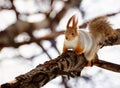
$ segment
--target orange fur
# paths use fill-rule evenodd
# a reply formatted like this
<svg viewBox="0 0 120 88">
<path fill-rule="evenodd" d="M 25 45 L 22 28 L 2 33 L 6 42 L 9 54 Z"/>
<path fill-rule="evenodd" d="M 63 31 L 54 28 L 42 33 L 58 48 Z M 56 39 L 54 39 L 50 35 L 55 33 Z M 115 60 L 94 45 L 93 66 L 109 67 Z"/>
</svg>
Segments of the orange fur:
<svg viewBox="0 0 120 88">
<path fill-rule="evenodd" d="M 89 61 L 88 62 L 86 66 L 93 66 L 94 62 L 98 61 L 98 57 L 97 53 L 95 53 L 93 59 Z"/>
<path fill-rule="evenodd" d="M 88 62 L 86 66 L 92 66 L 92 61 L 93 60 L 89 61 Z"/>
<path fill-rule="evenodd" d="M 78 43 L 74 50 L 76 54 L 78 54 L 79 55 L 83 53 L 83 49 L 81 49 L 81 47 L 79 43 Z"/>
<path fill-rule="evenodd" d="M 77 27 L 78 21 L 79 20 L 75 21 L 75 15 L 73 15 L 68 21 L 66 28 L 65 34 L 65 38 L 68 40 L 74 40 L 75 37 L 78 36 L 78 32 Z M 70 27 L 70 24 L 72 21 L 72 25 Z"/>
<path fill-rule="evenodd" d="M 64 44 L 63 48 L 63 52 L 64 54 L 67 50 L 67 48 L 65 44 Z"/>
</svg>

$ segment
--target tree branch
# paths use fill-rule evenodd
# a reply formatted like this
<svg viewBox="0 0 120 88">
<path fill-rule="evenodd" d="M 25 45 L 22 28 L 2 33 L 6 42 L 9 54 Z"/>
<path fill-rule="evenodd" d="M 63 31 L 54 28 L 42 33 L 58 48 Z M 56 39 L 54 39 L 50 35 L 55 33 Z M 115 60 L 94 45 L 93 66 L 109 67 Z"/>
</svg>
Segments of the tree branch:
<svg viewBox="0 0 120 88">
<path fill-rule="evenodd" d="M 97 60 L 99 61 L 96 61 L 92 64 L 101 68 L 102 68 L 112 71 L 116 72 L 120 72 L 120 65 L 119 65 L 112 63 L 101 60 Z"/>
<path fill-rule="evenodd" d="M 15 47 L 16 48 L 20 46 L 25 44 L 29 44 L 33 42 L 38 42 L 38 43 L 43 40 L 50 40 L 57 37 L 58 36 L 62 34 L 63 34 L 64 31 L 60 31 L 58 32 L 53 32 L 45 36 L 38 38 L 32 38 L 28 41 L 21 42 L 19 43 L 15 42 L 7 43 L 3 43 L 1 40 L 0 45 L 0 47 Z M 2 38 L 1 37 L 1 39 L 2 39 Z"/>
<path fill-rule="evenodd" d="M 63 75 L 72 76 L 70 77 L 78 76 L 78 72 L 79 74 L 83 68 L 87 63 L 86 59 L 85 59 L 83 54 L 78 56 L 73 52 L 69 52 L 71 51 L 67 52 L 57 57 L 57 58 L 46 62 L 42 65 L 37 66 L 36 68 L 25 74 L 17 77 L 16 78 L 15 80 L 9 83 L 8 83 L 1 85 L 1 88 L 38 88 L 44 85 L 51 80 L 58 76 Z"/>
<path fill-rule="evenodd" d="M 109 17 L 114 16 L 120 13 L 120 11 L 116 12 L 104 15 L 105 16 Z M 90 22 L 88 21 L 84 23 L 79 26 L 79 28 L 86 28 L 88 23 Z"/>
<path fill-rule="evenodd" d="M 66 75 L 72 77 L 80 76 L 80 74 L 79 74 L 86 65 L 87 64 L 87 60 L 85 58 L 83 54 L 78 56 L 79 55 L 77 55 L 73 52 L 71 51 L 69 51 L 65 53 L 52 60 L 48 61 L 41 65 L 41 64 L 36 67 L 36 68 L 25 74 L 21 75 L 17 77 L 16 78 L 14 81 L 1 85 L 1 87 L 0 88 L 38 88 L 44 85 L 48 82 L 55 78 L 56 77 L 62 75 Z M 120 65 L 115 64 L 101 60 L 97 60 L 93 62 L 93 65 L 97 66 L 101 68 L 102 68 L 116 72 L 120 72 Z"/>
</svg>

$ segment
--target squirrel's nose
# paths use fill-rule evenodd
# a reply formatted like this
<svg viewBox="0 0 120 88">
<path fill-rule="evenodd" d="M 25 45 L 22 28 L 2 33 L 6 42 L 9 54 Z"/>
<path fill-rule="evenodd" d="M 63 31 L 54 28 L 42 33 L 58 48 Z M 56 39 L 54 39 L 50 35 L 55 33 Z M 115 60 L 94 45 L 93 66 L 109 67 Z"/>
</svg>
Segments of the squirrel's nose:
<svg viewBox="0 0 120 88">
<path fill-rule="evenodd" d="M 68 37 L 65 38 L 68 40 Z"/>
</svg>

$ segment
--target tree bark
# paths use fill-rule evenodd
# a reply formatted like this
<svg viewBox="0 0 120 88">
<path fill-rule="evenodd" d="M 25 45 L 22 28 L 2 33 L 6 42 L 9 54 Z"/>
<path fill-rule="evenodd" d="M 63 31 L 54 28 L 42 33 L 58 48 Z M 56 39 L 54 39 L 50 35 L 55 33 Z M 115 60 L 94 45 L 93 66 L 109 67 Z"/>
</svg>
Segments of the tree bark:
<svg viewBox="0 0 120 88">
<path fill-rule="evenodd" d="M 70 51 L 68 52 L 67 52 L 63 54 L 52 60 L 46 62 L 42 65 L 38 65 L 36 68 L 25 74 L 20 76 L 16 77 L 17 78 L 13 81 L 12 82 L 1 85 L 1 88 L 38 88 L 44 85 L 48 82 L 56 77 L 61 75 L 65 75 L 72 77 L 79 76 L 82 69 L 86 66 L 87 62 L 87 60 L 85 59 L 83 54 L 78 56 L 74 52 Z"/>
</svg>

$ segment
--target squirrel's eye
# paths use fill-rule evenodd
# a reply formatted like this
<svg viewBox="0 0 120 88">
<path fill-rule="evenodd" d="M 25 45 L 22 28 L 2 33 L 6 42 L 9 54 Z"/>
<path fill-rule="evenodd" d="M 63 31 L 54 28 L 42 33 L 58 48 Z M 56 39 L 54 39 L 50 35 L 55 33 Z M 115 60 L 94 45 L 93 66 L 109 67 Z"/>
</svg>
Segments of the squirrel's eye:
<svg viewBox="0 0 120 88">
<path fill-rule="evenodd" d="M 74 33 L 71 34 L 74 35 Z"/>
</svg>

